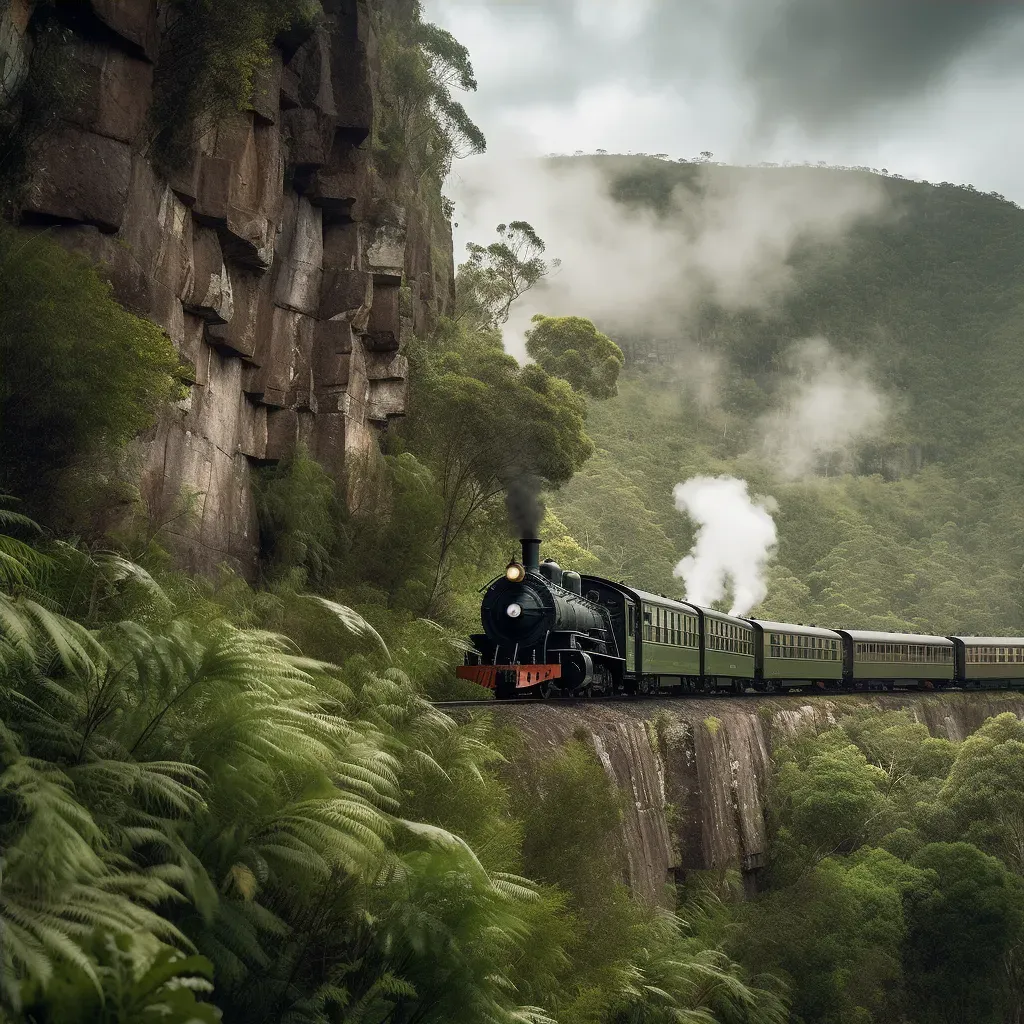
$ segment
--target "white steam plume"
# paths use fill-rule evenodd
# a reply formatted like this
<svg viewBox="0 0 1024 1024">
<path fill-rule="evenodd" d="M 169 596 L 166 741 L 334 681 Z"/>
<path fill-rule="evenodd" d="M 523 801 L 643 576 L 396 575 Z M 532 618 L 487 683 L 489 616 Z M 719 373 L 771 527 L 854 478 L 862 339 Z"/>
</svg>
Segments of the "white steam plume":
<svg viewBox="0 0 1024 1024">
<path fill-rule="evenodd" d="M 765 569 L 774 552 L 777 540 L 776 526 L 771 514 L 777 507 L 774 498 L 749 495 L 746 481 L 727 476 L 692 478 L 674 488 L 675 505 L 697 524 L 697 535 L 691 552 L 678 563 L 673 574 L 685 580 L 686 600 L 707 607 L 731 593 L 732 599 L 731 614 L 745 615 L 766 597 Z"/>
<path fill-rule="evenodd" d="M 762 417 L 760 424 L 765 454 L 785 477 L 794 478 L 810 474 L 822 468 L 826 471 L 841 472 L 850 468 L 857 442 L 880 434 L 887 420 L 890 403 L 870 380 L 866 365 L 836 352 L 825 338 L 815 337 L 802 341 L 791 350 L 788 361 L 789 371 L 795 384 L 779 409 Z"/>
<path fill-rule="evenodd" d="M 554 162 L 507 157 L 480 157 L 461 165 L 449 185 L 457 205 L 458 241 L 489 242 L 497 225 L 515 218 L 529 221 L 546 241 L 548 254 L 563 261 L 559 270 L 513 307 L 513 315 L 505 332 L 508 350 L 522 358 L 524 334 L 533 313 L 586 316 L 608 330 L 678 339 L 688 317 L 709 301 L 731 310 L 772 308 L 793 284 L 792 253 L 802 243 L 839 241 L 856 222 L 881 214 L 886 198 L 877 179 L 798 168 L 769 170 L 710 166 L 699 169 L 695 192 L 678 185 L 660 214 L 645 205 L 626 206 L 611 197 L 611 179 L 651 167 L 630 157 L 609 157 L 599 162 Z"/>
</svg>

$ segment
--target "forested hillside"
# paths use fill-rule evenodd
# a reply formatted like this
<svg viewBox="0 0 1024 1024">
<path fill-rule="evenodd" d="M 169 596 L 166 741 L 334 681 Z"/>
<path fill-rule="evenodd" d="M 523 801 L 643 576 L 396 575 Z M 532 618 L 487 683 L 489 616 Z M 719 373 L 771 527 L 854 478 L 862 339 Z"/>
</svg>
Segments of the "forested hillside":
<svg viewBox="0 0 1024 1024">
<path fill-rule="evenodd" d="M 886 192 L 884 215 L 859 222 L 841 241 L 801 246 L 792 255 L 793 285 L 773 309 L 755 314 L 730 312 L 705 303 L 673 331 L 605 328 L 626 350 L 627 364 L 616 399 L 591 403 L 587 428 L 598 450 L 579 474 L 553 498 L 552 506 L 574 536 L 600 560 L 602 572 L 666 593 L 682 591 L 671 570 L 693 541 L 692 524 L 673 506 L 672 486 L 695 475 L 733 474 L 776 500 L 779 543 L 761 616 L 853 626 L 989 634 L 1021 632 L 1024 537 L 1018 522 L 1022 500 L 1020 419 L 1024 395 L 1020 343 L 1024 314 L 1024 211 L 1000 197 L 950 185 L 934 186 L 852 170 L 754 167 L 747 176 L 872 177 Z M 666 210 L 675 187 L 692 189 L 733 169 L 696 167 L 651 160 L 605 159 L 615 198 L 636 210 Z M 843 433 L 844 404 L 866 397 L 873 401 L 871 429 Z M 810 344 L 826 355 L 808 360 L 799 355 Z M 786 417 L 795 438 L 776 428 Z"/>
</svg>

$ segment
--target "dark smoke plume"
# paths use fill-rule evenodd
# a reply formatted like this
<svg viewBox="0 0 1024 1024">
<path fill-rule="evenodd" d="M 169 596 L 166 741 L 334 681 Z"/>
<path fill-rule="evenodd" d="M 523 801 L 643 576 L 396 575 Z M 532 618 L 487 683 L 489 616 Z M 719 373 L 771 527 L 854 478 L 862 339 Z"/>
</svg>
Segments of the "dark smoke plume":
<svg viewBox="0 0 1024 1024">
<path fill-rule="evenodd" d="M 530 474 L 520 474 L 511 478 L 507 483 L 506 505 L 511 525 L 517 538 L 528 538 L 539 539 L 539 533 L 544 514 L 544 504 L 540 497 L 542 486 L 540 478 Z"/>
</svg>

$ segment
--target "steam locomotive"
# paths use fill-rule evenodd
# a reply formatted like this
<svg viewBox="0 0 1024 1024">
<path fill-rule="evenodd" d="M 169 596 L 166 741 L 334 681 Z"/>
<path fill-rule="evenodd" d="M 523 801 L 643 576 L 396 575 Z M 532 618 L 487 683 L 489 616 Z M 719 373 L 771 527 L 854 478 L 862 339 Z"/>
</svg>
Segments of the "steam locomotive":
<svg viewBox="0 0 1024 1024">
<path fill-rule="evenodd" d="M 481 604 L 482 633 L 470 637 L 474 649 L 456 675 L 494 690 L 497 697 L 599 696 L 620 693 L 778 693 L 796 690 L 835 691 L 962 688 L 969 689 L 1024 688 L 1024 638 L 936 636 L 829 628 L 742 618 L 646 592 L 602 578 L 564 570 L 550 558 L 541 563 L 539 539 L 522 539 L 522 562 L 511 561 L 503 574 L 488 585 Z"/>
</svg>

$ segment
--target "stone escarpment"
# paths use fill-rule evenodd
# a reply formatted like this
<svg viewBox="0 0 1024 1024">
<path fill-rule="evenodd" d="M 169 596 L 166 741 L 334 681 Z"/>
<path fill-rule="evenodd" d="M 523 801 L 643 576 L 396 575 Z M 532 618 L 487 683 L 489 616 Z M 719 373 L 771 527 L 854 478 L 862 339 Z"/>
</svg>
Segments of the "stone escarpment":
<svg viewBox="0 0 1024 1024">
<path fill-rule="evenodd" d="M 44 223 L 60 242 L 104 265 L 119 302 L 163 327 L 192 369 L 189 399 L 165 413 L 146 443 L 141 491 L 152 516 L 166 522 L 182 495 L 196 495 L 198 520 L 178 541 L 186 565 L 204 570 L 226 559 L 246 573 L 254 568 L 258 540 L 250 470 L 288 455 L 300 441 L 353 495 L 359 468 L 377 460 L 381 433 L 391 419 L 404 413 L 407 367 L 401 344 L 450 302 L 453 278 L 450 225 L 375 170 L 370 142 L 380 72 L 373 22 L 364 0 L 324 0 L 324 17 L 300 39 L 278 40 L 249 105 L 206 131 L 162 175 L 147 152 L 155 63 L 159 59 L 164 18 L 159 0 L 77 0 L 54 9 L 70 11 L 64 43 L 76 86 L 74 106 L 34 145 L 19 214 L 27 229 Z M 0 75 L 8 103 L 15 97 L 32 58 L 32 0 L 9 0 L 0 23 Z"/>
<path fill-rule="evenodd" d="M 748 891 L 755 891 L 767 850 L 766 809 L 773 743 L 783 742 L 801 728 L 823 728 L 853 705 L 869 703 L 885 709 L 904 708 L 934 735 L 957 741 L 970 735 L 989 717 L 1008 711 L 1024 717 L 1024 695 L 991 695 L 901 696 L 896 694 L 844 699 L 842 704 L 818 698 L 685 699 L 559 707 L 534 703 L 501 710 L 500 723 L 515 725 L 525 735 L 532 756 L 552 752 L 574 737 L 586 737 L 624 798 L 621 834 L 629 885 L 648 902 L 669 902 L 669 885 L 692 871 L 733 869 L 741 871 Z"/>
</svg>

